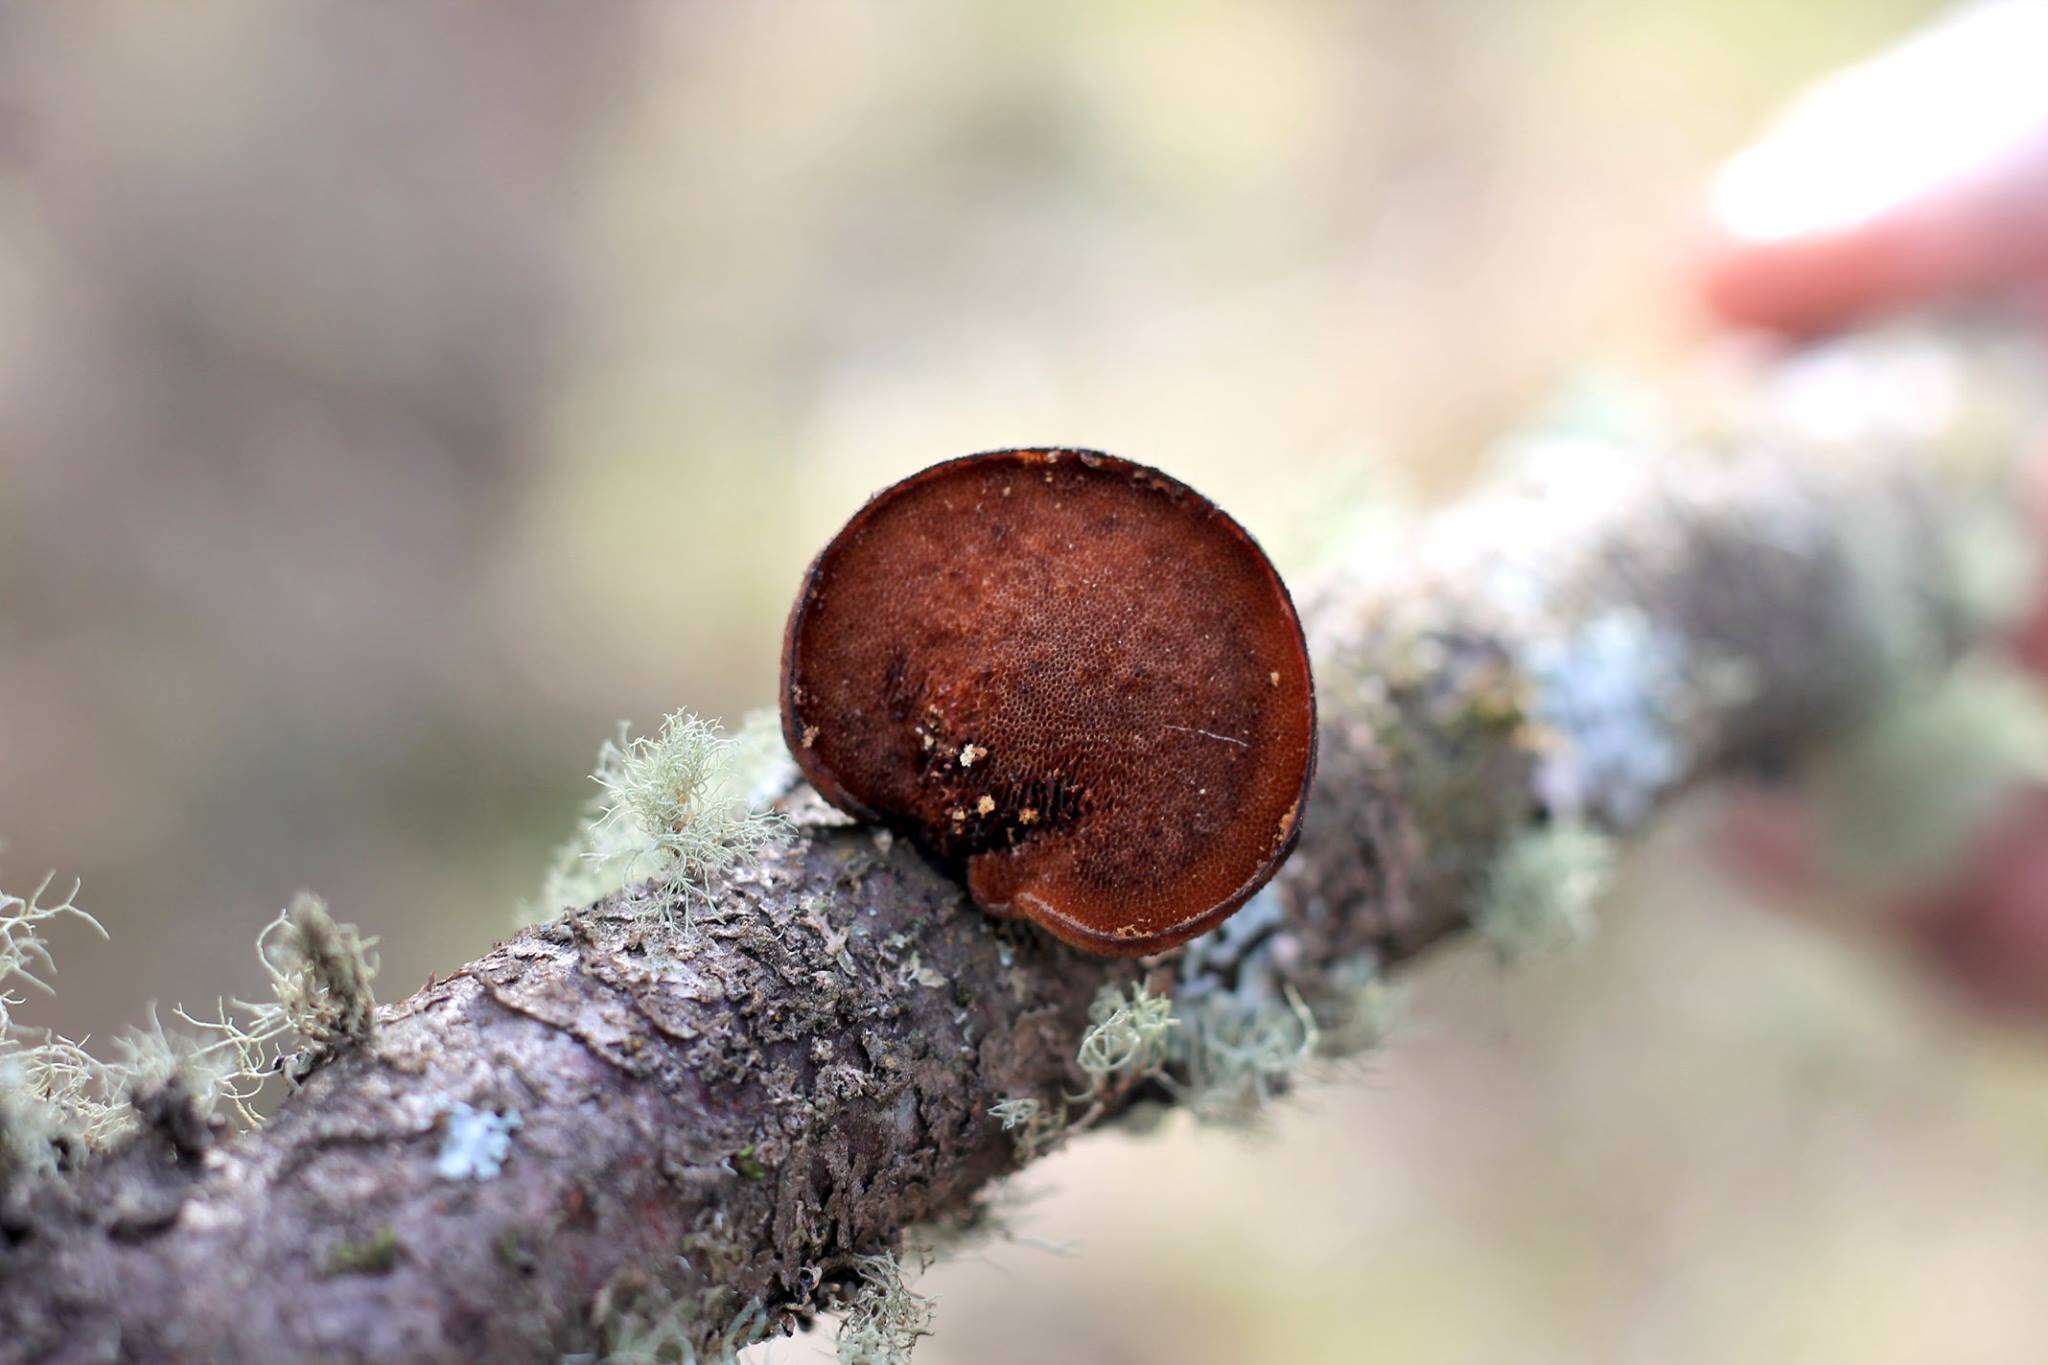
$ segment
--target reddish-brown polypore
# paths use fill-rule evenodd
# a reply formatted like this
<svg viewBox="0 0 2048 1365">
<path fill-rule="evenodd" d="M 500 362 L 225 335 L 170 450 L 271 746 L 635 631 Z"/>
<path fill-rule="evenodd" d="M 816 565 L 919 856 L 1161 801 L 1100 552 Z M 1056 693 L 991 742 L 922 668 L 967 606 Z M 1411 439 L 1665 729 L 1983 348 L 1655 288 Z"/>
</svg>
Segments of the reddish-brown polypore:
<svg viewBox="0 0 2048 1365">
<path fill-rule="evenodd" d="M 965 870 L 971 896 L 988 912 L 1026 915 L 1070 945 L 1125 957 L 1166 950 L 1221 922 L 1269 879 L 1294 845 L 1315 757 L 1315 700 L 1304 637 L 1286 588 L 1251 536 L 1207 499 L 1159 471 L 1092 451 L 1047 449 L 986 452 L 936 465 L 870 499 L 811 565 L 788 624 L 781 668 L 785 738 L 805 775 L 833 805 L 904 831 L 931 855 Z"/>
</svg>

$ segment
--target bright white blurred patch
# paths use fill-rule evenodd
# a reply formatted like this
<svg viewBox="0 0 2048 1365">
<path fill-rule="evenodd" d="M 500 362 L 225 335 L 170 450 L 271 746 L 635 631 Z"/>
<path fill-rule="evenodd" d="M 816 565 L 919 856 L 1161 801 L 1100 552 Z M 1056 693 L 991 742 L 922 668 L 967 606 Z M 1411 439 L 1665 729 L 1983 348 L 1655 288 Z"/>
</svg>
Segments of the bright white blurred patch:
<svg viewBox="0 0 2048 1365">
<path fill-rule="evenodd" d="M 456 1102 L 448 1111 L 444 1121 L 445 1135 L 435 1163 L 436 1174 L 447 1180 L 488 1180 L 498 1176 L 510 1154 L 513 1133 L 523 1126 L 523 1121 L 517 1109 L 501 1113 L 476 1109 L 464 1102 Z"/>
<path fill-rule="evenodd" d="M 1971 7 L 1891 52 L 1827 80 L 1794 105 L 1776 129 L 1726 166 L 1715 187 L 1715 210 L 1730 233 L 1761 243 L 1845 229 L 2016 154 L 2029 139 L 2048 132 L 2048 0 L 1999 0 Z"/>
<path fill-rule="evenodd" d="M 1961 423 L 1968 394 L 1957 354 L 1930 339 L 1904 338 L 1883 350 L 1874 345 L 1822 347 L 1790 359 L 1768 378 L 1764 387 L 1771 400 L 1769 418 L 1787 432 L 1817 442 L 1846 446 L 1935 440 Z"/>
</svg>

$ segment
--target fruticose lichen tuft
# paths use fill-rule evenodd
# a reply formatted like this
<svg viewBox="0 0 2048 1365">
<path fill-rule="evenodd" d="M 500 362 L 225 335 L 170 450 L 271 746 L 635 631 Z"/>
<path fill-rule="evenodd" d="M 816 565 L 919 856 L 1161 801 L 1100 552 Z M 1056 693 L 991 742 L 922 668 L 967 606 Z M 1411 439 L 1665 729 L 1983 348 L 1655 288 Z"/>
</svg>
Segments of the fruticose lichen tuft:
<svg viewBox="0 0 2048 1365">
<path fill-rule="evenodd" d="M 933 1317 L 933 1301 L 910 1290 L 905 1283 L 902 1267 L 894 1254 L 881 1253 L 858 1258 L 859 1284 L 844 1313 L 837 1341 L 837 1355 L 841 1365 L 908 1365 L 917 1340 L 930 1334 Z"/>
<path fill-rule="evenodd" d="M 44 925 L 67 916 L 85 922 L 105 939 L 106 932 L 96 919 L 75 904 L 80 885 L 75 880 L 70 892 L 60 901 L 44 905 L 43 900 L 55 876 L 49 873 L 26 899 L 0 892 L 0 1034 L 14 1028 L 11 1011 L 24 1000 L 9 984 L 16 981 L 47 993 L 52 988 L 37 973 L 54 973 L 55 964 L 43 935 Z"/>
<path fill-rule="evenodd" d="M 1174 1039 L 1167 1083 L 1184 1105 L 1198 1120 L 1243 1124 L 1258 1115 L 1267 1102 L 1286 1089 L 1319 1051 L 1320 1031 L 1311 1012 L 1292 988 L 1283 988 L 1283 1005 L 1245 999 L 1234 993 L 1219 992 L 1201 999 L 1187 1010 L 1180 1033 Z"/>
<path fill-rule="evenodd" d="M 257 937 L 258 958 L 272 989 L 271 1002 L 217 1001 L 214 1019 L 201 1019 L 180 1008 L 175 1014 L 210 1037 L 190 1048 L 166 1036 L 152 1013 L 151 1030 L 130 1036 L 136 1059 L 154 1066 L 169 1056 L 204 1079 L 195 1095 L 226 1098 L 246 1125 L 261 1121 L 254 1104 L 269 1078 L 282 1072 L 294 1084 L 335 1053 L 369 1040 L 374 1024 L 375 939 L 363 939 L 354 926 L 335 922 L 320 898 L 303 891 Z"/>
<path fill-rule="evenodd" d="M 1019 1162 L 1029 1162 L 1048 1149 L 1066 1127 L 1066 1113 L 1064 1105 L 1050 1109 L 1039 1099 L 1027 1096 L 1000 1100 L 990 1108 L 990 1116 L 997 1120 L 1005 1132 L 1011 1132 Z"/>
<path fill-rule="evenodd" d="M 214 1019 L 199 1019 L 180 1009 L 174 1015 L 199 1030 L 198 1036 L 170 1032 L 152 1006 L 144 1023 L 114 1038 L 109 1057 L 95 1056 L 80 1043 L 15 1025 L 10 1010 L 21 1001 L 7 986 L 17 980 L 48 989 L 37 973 L 54 967 L 40 928 L 62 914 L 103 929 L 75 904 L 76 889 L 60 904 L 42 905 L 48 878 L 28 900 L 0 894 L 0 1152 L 0 1167 L 48 1174 L 58 1170 L 66 1153 L 110 1149 L 139 1127 L 138 1100 L 167 1117 L 163 1097 L 176 1095 L 176 1111 L 205 1124 L 224 1102 L 248 1125 L 261 1121 L 255 1103 L 271 1079 L 281 1074 L 294 1083 L 334 1052 L 368 1039 L 374 1020 L 372 945 L 351 926 L 336 924 L 318 899 L 302 892 L 258 937 L 258 954 L 274 996 L 269 1002 L 218 1001 Z"/>
<path fill-rule="evenodd" d="M 1184 975 L 1175 997 L 1154 994 L 1147 985 L 1107 986 L 1096 996 L 1075 1062 L 1090 1081 L 1085 1091 L 1052 1105 L 1032 1096 L 1002 1098 L 988 1112 L 1013 1139 L 1020 1162 L 1031 1160 L 1110 1116 L 1110 1102 L 1148 1080 L 1155 1081 L 1197 1122 L 1241 1126 L 1257 1120 L 1271 1101 L 1293 1088 L 1313 1065 L 1336 1062 L 1378 1046 L 1392 1030 L 1400 995 L 1381 975 L 1372 953 L 1362 953 L 1327 972 L 1312 1004 L 1285 981 L 1272 962 L 1279 903 L 1254 900 L 1240 919 L 1250 918 L 1249 930 L 1226 943 L 1227 925 L 1196 941 L 1182 961 Z M 1163 1105 L 1147 1102 L 1123 1109 L 1117 1120 L 1127 1129 L 1144 1128 L 1167 1112 Z M 1237 983 L 1224 989 L 1211 974 L 1227 967 Z M 1069 1104 L 1086 1105 L 1077 1116 Z"/>
<path fill-rule="evenodd" d="M 642 878 L 653 878 L 664 893 L 651 902 L 666 916 L 680 903 L 686 914 L 713 875 L 782 836 L 787 821 L 763 807 L 777 779 L 756 723 L 737 737 L 727 737 L 718 724 L 679 710 L 668 714 L 655 736 L 632 737 L 623 721 L 617 737 L 603 744 L 591 777 L 600 789 L 588 806 L 583 830 L 555 854 L 530 918 L 544 919 L 605 897 Z"/>
<path fill-rule="evenodd" d="M 1317 976 L 1298 980 L 1285 966 L 1298 955 L 1298 944 L 1284 897 L 1270 886 L 1254 897 L 1237 917 L 1190 944 L 1179 965 L 1174 1009 L 1181 1026 L 1172 1033 L 1161 1080 L 1182 1108 L 1200 1122 L 1239 1126 L 1256 1122 L 1270 1102 L 1292 1089 L 1316 1066 L 1339 1061 L 1378 1047 L 1392 1030 L 1399 994 L 1382 976 L 1377 955 L 1368 948 L 1333 963 Z"/>
<path fill-rule="evenodd" d="M 1592 933 L 1595 905 L 1612 878 L 1614 840 L 1574 822 L 1528 830 L 1514 837 L 1498 856 L 1484 888 L 1474 922 L 1502 955 L 1511 960 L 1569 947 L 1585 940 Z"/>
<path fill-rule="evenodd" d="M 593 1309 L 605 1348 L 601 1357 L 581 1354 L 562 1357 L 567 1365 L 691 1365 L 737 1365 L 739 1352 L 768 1338 L 769 1320 L 758 1300 L 750 1300 L 729 1317 L 706 1323 L 711 1315 L 697 1302 L 683 1299 L 635 1274 L 627 1278 L 631 1287 L 605 1289 Z"/>
<path fill-rule="evenodd" d="M 1940 875 L 1986 822 L 2001 799 L 2017 786 L 2048 780 L 2048 708 L 2037 682 L 2008 664 L 1977 656 L 1955 667 L 1933 687 L 1900 696 L 1823 757 L 1814 776 L 1824 828 L 1824 848 L 1834 874 L 1852 887 L 1886 889 L 1923 883 Z"/>
<path fill-rule="evenodd" d="M 110 1141 L 132 1123 L 125 1104 L 110 1101 L 105 1071 L 81 1046 L 46 1031 L 31 1030 L 15 1022 L 13 1011 L 25 1001 L 16 986 L 27 986 L 46 992 L 56 964 L 43 933 L 55 920 L 75 918 L 106 937 L 98 921 L 76 905 L 77 882 L 61 900 L 44 903 L 55 874 L 51 874 L 25 898 L 0 892 L 0 1188 L 17 1175 L 39 1177 L 55 1174 L 74 1150 L 89 1148 Z"/>
<path fill-rule="evenodd" d="M 1105 985 L 1089 1009 L 1090 1025 L 1078 1045 L 1076 1063 L 1090 1081 L 1089 1096 L 1100 1095 L 1157 1073 L 1168 1059 L 1168 1038 L 1176 1026 L 1171 997 L 1152 994 L 1143 982 L 1132 986 L 1127 1000 L 1121 986 Z"/>
<path fill-rule="evenodd" d="M 1396 1029 L 1405 1005 L 1404 991 L 1386 976 L 1375 953 L 1359 953 L 1336 963 L 1327 974 L 1325 984 L 1312 1005 L 1319 1032 L 1318 1056 L 1328 1061 L 1340 1062 L 1381 1047 Z"/>
</svg>

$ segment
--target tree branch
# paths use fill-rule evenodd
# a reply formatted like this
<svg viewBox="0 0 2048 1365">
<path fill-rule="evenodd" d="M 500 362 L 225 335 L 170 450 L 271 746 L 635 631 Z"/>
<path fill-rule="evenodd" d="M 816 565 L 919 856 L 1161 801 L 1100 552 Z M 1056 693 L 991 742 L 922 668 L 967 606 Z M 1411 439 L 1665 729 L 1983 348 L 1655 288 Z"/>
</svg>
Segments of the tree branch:
<svg viewBox="0 0 2048 1365">
<path fill-rule="evenodd" d="M 0 1214 L 0 1359 L 535 1360 L 617 1348 L 629 1327 L 663 1321 L 706 1358 L 834 1304 L 912 1224 L 961 1219 L 985 1187 L 1061 1136 L 1145 1101 L 1238 1113 L 1286 1085 L 1309 1053 L 1335 1054 L 1366 1040 L 1377 976 L 1489 915 L 1503 935 L 1527 928 L 1527 904 L 1505 907 L 1506 868 L 1535 869 L 1535 907 L 1564 910 L 1587 860 L 1523 857 L 1627 834 L 1696 780 L 1798 753 L 1935 671 L 1981 629 L 1979 485 L 1959 465 L 1999 466 L 2036 426 L 2003 348 L 1874 341 L 1775 374 L 1756 402 L 1683 455 L 1577 432 L 1535 442 L 1568 476 L 1493 492 L 1440 518 L 1412 542 L 1367 544 L 1306 601 L 1324 715 L 1319 779 L 1299 851 L 1274 884 L 1220 930 L 1162 961 L 1131 964 L 1083 957 L 1026 928 L 991 922 L 905 843 L 844 822 L 800 788 L 784 798 L 796 837 L 721 874 L 688 925 L 667 923 L 621 896 L 526 932 L 378 1015 L 373 1036 L 327 1063 L 262 1129 L 216 1141 L 156 1104 L 140 1139 L 71 1176 L 17 1189 Z M 1091 1008 L 1140 984 L 1174 1001 L 1161 1066 L 1080 1067 Z M 1834 395 L 1834 423 L 1932 365 L 1951 381 L 1927 402 L 1865 416 L 1846 441 L 1812 426 L 1816 396 Z"/>
</svg>

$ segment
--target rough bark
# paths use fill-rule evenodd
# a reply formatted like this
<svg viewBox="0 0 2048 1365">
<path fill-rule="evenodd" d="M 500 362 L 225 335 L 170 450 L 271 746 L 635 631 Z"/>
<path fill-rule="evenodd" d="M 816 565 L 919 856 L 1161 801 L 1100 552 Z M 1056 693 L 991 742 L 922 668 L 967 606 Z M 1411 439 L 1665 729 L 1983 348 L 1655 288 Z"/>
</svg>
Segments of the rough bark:
<svg viewBox="0 0 2048 1365">
<path fill-rule="evenodd" d="M 1687 784 L 1734 767 L 1780 762 L 1836 731 L 1953 655 L 1980 625 L 1967 555 L 1977 534 L 1955 456 L 2015 450 L 2031 418 L 1977 384 L 2002 363 L 1947 345 L 1908 353 L 1955 368 L 1963 387 L 1944 416 L 1817 438 L 1773 398 L 1689 453 L 1641 450 L 1581 458 L 1568 480 L 1496 492 L 1446 515 L 1410 543 L 1372 545 L 1308 596 L 1325 731 L 1317 786 L 1300 849 L 1271 889 L 1217 933 L 1160 963 L 1107 963 L 982 916 L 905 842 L 842 822 L 799 789 L 786 798 L 797 836 L 720 879 L 686 927 L 613 899 L 527 931 L 379 1015 L 373 1040 L 328 1062 L 262 1129 L 219 1140 L 166 1117 L 125 1150 L 15 1198 L 0 1226 L 0 1360 L 540 1360 L 606 1348 L 607 1333 L 634 1303 L 681 1304 L 700 1348 L 801 1321 L 851 1282 L 856 1257 L 895 1245 L 908 1225 L 957 1217 L 1023 1154 L 990 1108 L 1027 1097 L 1052 1110 L 1087 1086 L 1075 1054 L 1099 994 L 1142 978 L 1173 994 L 1185 1035 L 1165 1075 L 1102 1095 L 1104 1116 L 1137 1101 L 1203 1100 L 1229 1081 L 1202 1041 L 1305 1012 L 1326 1052 L 1356 1043 L 1358 994 L 1372 977 L 1471 925 L 1504 849 L 1560 823 L 1625 835 Z M 448 1173 L 456 1114 L 517 1114 L 502 1170 Z M 1899 350 L 1851 352 L 1863 391 L 1883 393 Z M 1251 1095 L 1286 1084 L 1285 1068 L 1253 1069 Z"/>
</svg>

